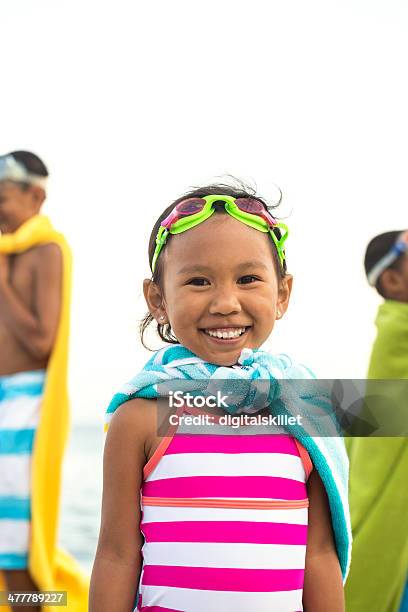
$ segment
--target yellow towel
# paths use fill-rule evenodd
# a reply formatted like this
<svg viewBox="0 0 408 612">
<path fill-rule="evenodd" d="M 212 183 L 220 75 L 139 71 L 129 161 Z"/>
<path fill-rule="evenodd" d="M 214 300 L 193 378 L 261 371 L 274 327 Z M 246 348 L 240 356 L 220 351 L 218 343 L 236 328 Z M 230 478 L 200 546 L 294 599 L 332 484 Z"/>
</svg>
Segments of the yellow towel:
<svg viewBox="0 0 408 612">
<path fill-rule="evenodd" d="M 5 254 L 21 253 L 31 248 L 42 244 L 55 243 L 60 247 L 63 258 L 63 276 L 61 314 L 56 339 L 47 369 L 46 381 L 39 425 L 36 434 L 33 456 L 31 504 L 31 538 L 29 556 L 29 569 L 34 581 L 40 590 L 68 590 L 68 606 L 63 609 L 74 612 L 86 612 L 88 595 L 88 579 L 83 573 L 79 565 L 66 553 L 57 547 L 58 520 L 62 464 L 64 449 L 69 427 L 69 409 L 67 383 L 68 349 L 70 309 L 71 279 L 71 254 L 63 235 L 55 231 L 47 217 L 40 215 L 36 215 L 23 224 L 15 233 L 0 236 L 0 253 Z M 60 612 L 61 607 L 47 606 L 45 610 L 49 612 Z M 6 589 L 0 571 L 0 591 Z"/>
</svg>

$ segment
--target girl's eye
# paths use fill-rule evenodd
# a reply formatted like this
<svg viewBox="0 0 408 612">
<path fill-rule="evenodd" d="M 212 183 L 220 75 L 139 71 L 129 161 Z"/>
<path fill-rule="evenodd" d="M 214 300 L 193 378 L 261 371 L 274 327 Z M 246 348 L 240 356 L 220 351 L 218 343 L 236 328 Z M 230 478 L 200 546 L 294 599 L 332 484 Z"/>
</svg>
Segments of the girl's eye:
<svg viewBox="0 0 408 612">
<path fill-rule="evenodd" d="M 193 278 L 186 283 L 189 284 L 196 286 L 204 286 L 208 283 L 207 279 L 203 278 Z"/>
<path fill-rule="evenodd" d="M 249 284 L 255 281 L 259 281 L 259 278 L 255 276 L 251 275 L 247 275 L 242 277 L 241 276 L 238 280 L 238 283 L 245 284 Z"/>
</svg>

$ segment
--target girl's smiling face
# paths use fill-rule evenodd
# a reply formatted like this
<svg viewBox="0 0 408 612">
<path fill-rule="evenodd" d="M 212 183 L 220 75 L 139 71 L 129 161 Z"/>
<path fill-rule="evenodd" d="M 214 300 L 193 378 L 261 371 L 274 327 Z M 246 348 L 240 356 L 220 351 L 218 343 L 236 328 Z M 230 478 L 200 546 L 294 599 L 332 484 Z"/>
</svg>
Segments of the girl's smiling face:
<svg viewBox="0 0 408 612">
<path fill-rule="evenodd" d="M 226 214 L 217 212 L 201 224 L 181 234 L 172 236 L 161 255 L 163 270 L 163 289 L 148 279 L 144 285 L 145 296 L 151 313 L 161 323 L 168 322 L 179 342 L 205 361 L 226 366 L 235 364 L 243 348 L 259 348 L 267 339 L 272 331 L 276 318 L 280 318 L 287 309 L 292 285 L 292 277 L 288 275 L 281 279 L 277 270 L 273 251 L 274 247 L 270 236 L 246 225 Z"/>
</svg>

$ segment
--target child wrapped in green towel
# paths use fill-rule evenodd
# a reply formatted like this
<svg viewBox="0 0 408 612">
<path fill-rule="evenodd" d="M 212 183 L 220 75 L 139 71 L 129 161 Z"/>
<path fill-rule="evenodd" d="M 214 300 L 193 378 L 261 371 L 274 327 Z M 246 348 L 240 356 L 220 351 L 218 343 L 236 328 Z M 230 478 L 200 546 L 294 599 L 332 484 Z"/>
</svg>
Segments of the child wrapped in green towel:
<svg viewBox="0 0 408 612">
<path fill-rule="evenodd" d="M 357 612 L 368 610 L 379 612 L 408 611 L 408 601 L 406 589 L 408 570 L 408 439 L 403 437 L 352 438 L 348 446 L 350 461 L 350 504 L 354 543 L 350 574 L 346 588 L 346 603 L 348 612 Z M 376 236 L 368 245 L 365 257 L 365 268 L 368 281 L 385 300 L 379 308 L 376 320 L 377 336 L 373 346 L 368 373 L 368 379 L 408 379 L 408 232 L 393 231 Z M 408 398 L 402 396 L 398 401 L 402 409 L 408 409 Z"/>
</svg>

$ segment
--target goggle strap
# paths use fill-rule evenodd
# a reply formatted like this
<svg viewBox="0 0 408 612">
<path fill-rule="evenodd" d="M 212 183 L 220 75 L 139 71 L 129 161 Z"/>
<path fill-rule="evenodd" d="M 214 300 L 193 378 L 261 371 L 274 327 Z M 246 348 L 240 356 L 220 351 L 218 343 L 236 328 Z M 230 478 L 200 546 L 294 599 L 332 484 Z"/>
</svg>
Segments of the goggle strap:
<svg viewBox="0 0 408 612">
<path fill-rule="evenodd" d="M 167 237 L 169 233 L 168 229 L 162 226 L 160 226 L 156 239 L 156 246 L 152 261 L 152 271 L 154 272 L 157 260 L 159 256 L 161 251 L 167 240 Z"/>
<path fill-rule="evenodd" d="M 167 238 L 169 231 L 168 229 L 162 226 L 159 229 L 156 239 L 156 244 L 162 246 L 166 243 Z"/>
<path fill-rule="evenodd" d="M 285 224 L 281 223 L 277 223 L 274 227 L 270 229 L 270 234 L 273 240 L 277 250 L 281 265 L 283 266 L 285 259 L 284 244 L 289 234 L 288 228 Z M 280 239 L 278 239 L 273 230 L 275 227 L 284 230 Z"/>
</svg>

